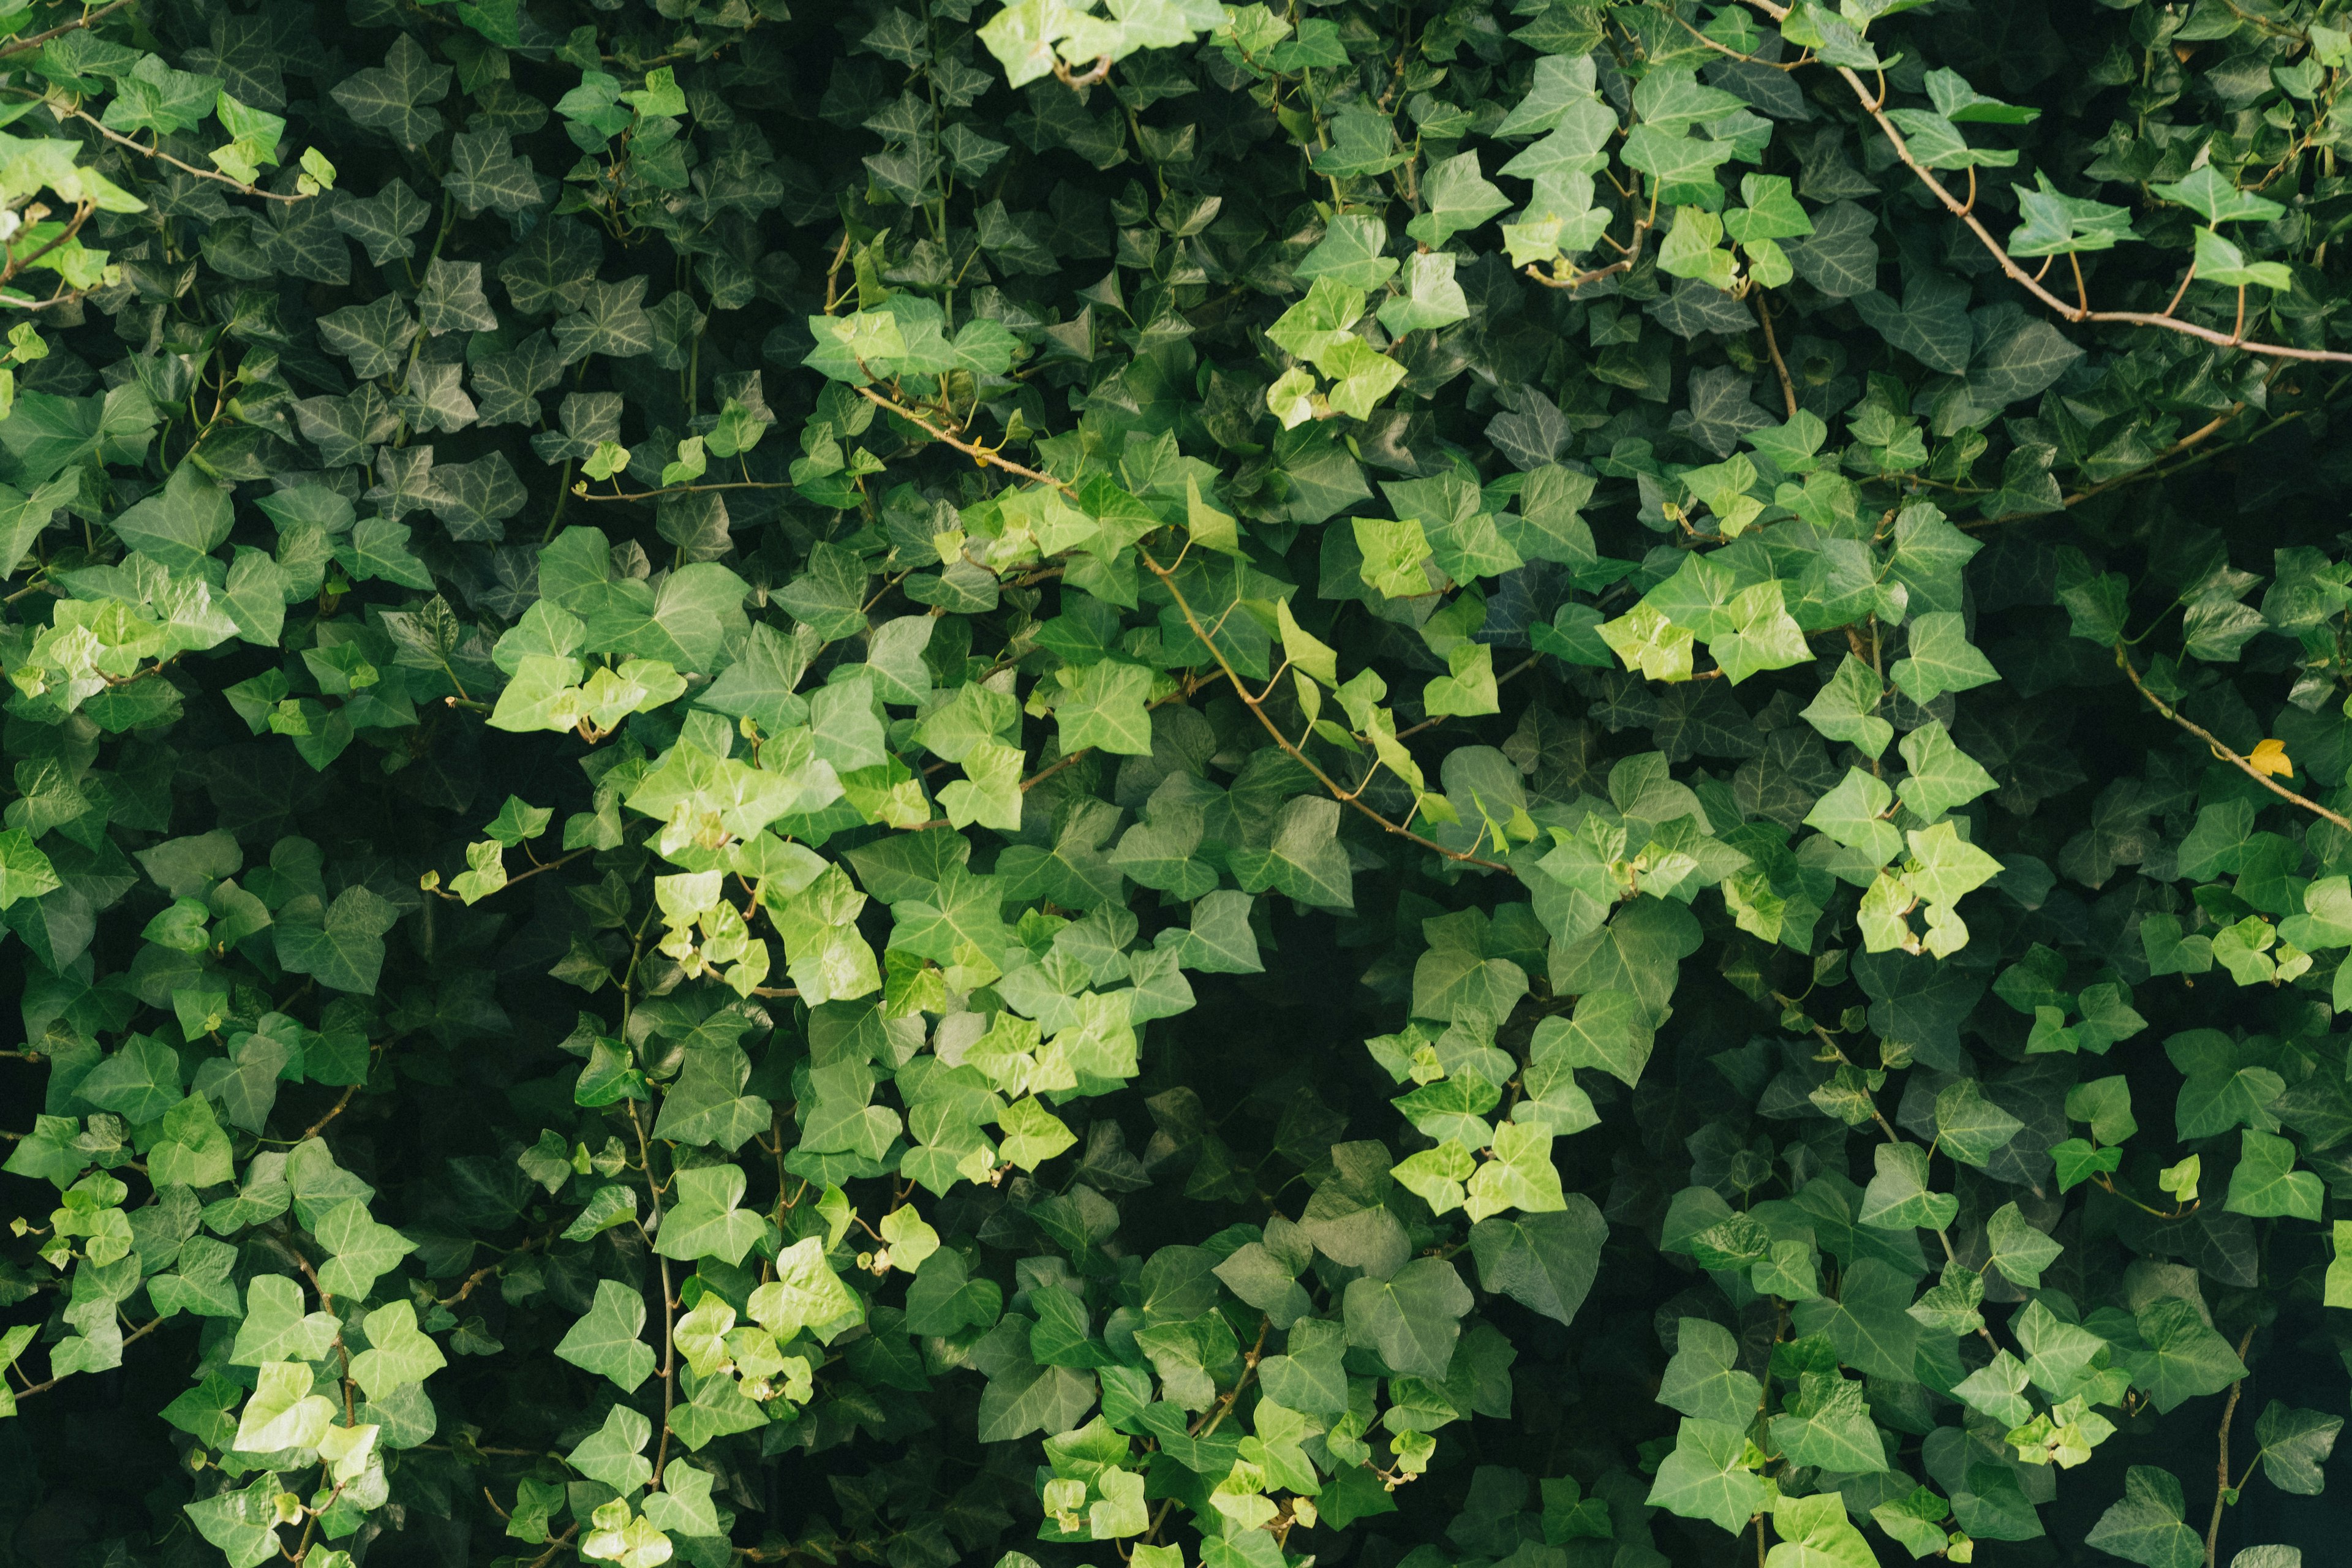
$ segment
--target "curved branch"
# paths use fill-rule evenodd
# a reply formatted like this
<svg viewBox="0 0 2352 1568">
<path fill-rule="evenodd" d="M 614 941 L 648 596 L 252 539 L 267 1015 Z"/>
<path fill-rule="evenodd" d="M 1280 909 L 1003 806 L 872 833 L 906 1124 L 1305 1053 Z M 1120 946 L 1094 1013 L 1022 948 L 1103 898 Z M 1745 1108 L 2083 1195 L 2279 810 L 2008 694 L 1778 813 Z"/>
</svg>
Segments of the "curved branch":
<svg viewBox="0 0 2352 1568">
<path fill-rule="evenodd" d="M 2219 1478 L 2216 1495 L 2204 1541 L 2203 1568 L 2216 1568 L 2219 1533 L 2226 1504 L 2231 1499 L 2231 1432 L 2235 1412 L 2241 1401 L 2244 1380 L 2243 1376 L 2231 1384 L 2218 1430 Z M 2250 1323 L 2236 1349 L 2242 1365 L 2259 1325 Z"/>
<path fill-rule="evenodd" d="M 1051 486 L 1062 493 L 1076 498 L 1076 487 L 1044 472 L 1005 459 L 995 451 L 961 439 L 958 434 L 939 427 L 919 413 L 878 394 L 866 384 L 854 388 L 865 399 L 912 424 L 940 441 L 972 458 L 978 466 L 993 467 L 1018 477 Z"/>
<path fill-rule="evenodd" d="M 1072 73 L 1067 63 L 1057 58 L 1055 63 L 1054 73 L 1060 81 L 1083 96 L 1087 90 L 1107 79 L 1114 62 L 1108 54 L 1097 57 L 1089 69 L 1082 75 Z"/>
<path fill-rule="evenodd" d="M 1396 733 L 1395 739 L 1401 741 L 1444 723 L 1450 715 L 1441 714 L 1428 718 Z M 1541 655 L 1532 657 L 1496 677 L 1497 688 L 1538 667 Z"/>
<path fill-rule="evenodd" d="M 683 484 L 638 492 L 602 495 L 591 493 L 587 488 L 587 480 L 575 482 L 571 492 L 584 501 L 607 503 L 615 502 L 643 502 L 673 494 L 749 489 L 779 489 L 794 488 L 789 481 L 734 481 L 709 484 Z"/>
<path fill-rule="evenodd" d="M 1793 420 L 1801 410 L 1791 377 L 1779 345 L 1762 289 L 1759 288 L 1750 294 L 1750 303 L 1761 327 L 1767 349 L 1783 395 L 1787 419 Z"/>
<path fill-rule="evenodd" d="M 2147 481 L 2172 477 L 2226 452 L 2238 450 L 2309 413 L 2300 408 L 2277 416 L 2242 439 L 2190 452 L 2244 412 L 2244 405 L 2238 404 L 2179 440 L 2144 467 L 2062 497 L 2060 510 L 2069 509 L 2104 493 Z M 1966 529 L 1983 528 L 2051 516 L 2049 511 L 2009 513 L 1961 522 L 1955 526 Z M 2185 453 L 2190 453 L 2184 461 L 2163 466 Z"/>
<path fill-rule="evenodd" d="M 2070 305 L 2041 284 L 2038 275 L 2027 273 L 1970 209 L 1915 157 L 1905 137 L 1885 111 L 1883 104 L 1851 67 L 1834 67 L 1865 112 L 1874 121 L 1898 158 L 1950 214 L 1965 224 L 2008 277 L 2063 319 L 2080 323 L 2150 326 L 2176 331 L 2215 345 L 2276 358 L 2310 362 L 2352 363 L 2352 352 L 2307 349 L 2255 341 L 2162 314 L 2141 311 L 2092 310 L 2085 302 Z M 1772 0 L 1747 0 L 1778 23 L 1788 17 L 1790 8 Z"/>
<path fill-rule="evenodd" d="M 1504 863 L 1450 849 L 1388 818 L 1343 788 L 1292 742 L 1263 710 L 1261 698 L 1255 698 L 1175 584 L 1175 574 L 1138 544 L 1138 558 L 1167 588 L 1192 631 L 1210 651 L 1223 676 L 1276 743 L 1307 770 L 1335 799 L 1364 815 L 1387 831 L 1455 862 L 1505 872 L 1510 868 Z M 994 452 L 944 431 L 917 413 L 862 385 L 856 390 L 868 401 L 897 415 L 984 466 L 991 466 L 1076 496 L 1075 487 L 1050 475 L 1008 461 Z"/>
<path fill-rule="evenodd" d="M 15 1397 L 19 1400 L 50 1391 L 71 1373 L 54 1375 L 44 1382 L 16 1391 Z M 161 1326 L 167 1320 L 158 1317 L 141 1325 L 123 1336 L 121 1343 L 125 1348 Z"/>
<path fill-rule="evenodd" d="M 508 878 L 499 888 L 480 897 L 486 898 L 542 873 L 556 869 L 594 851 L 589 847 L 582 847 L 550 861 L 541 862 L 535 860 L 530 868 Z M 459 900 L 461 896 L 436 886 L 424 889 L 446 900 Z"/>
<path fill-rule="evenodd" d="M 1510 870 L 1506 864 L 1465 852 L 1452 850 L 1391 820 L 1343 788 L 1292 742 L 1264 710 L 1262 697 L 1254 697 L 1175 584 L 1175 572 L 1160 563 L 1139 544 L 1137 550 L 1139 560 L 1165 586 L 1194 636 L 1207 647 L 1238 696 L 1277 745 L 1303 766 L 1328 791 L 1332 797 L 1360 812 L 1391 835 L 1402 837 L 1454 862 L 1501 871 Z"/>
<path fill-rule="evenodd" d="M 1655 221 L 1655 203 L 1650 212 L 1636 220 L 1621 259 L 1601 268 L 1565 275 L 1545 270 L 1533 262 L 1521 269 L 1524 275 L 1545 287 L 1559 290 L 1571 291 L 1615 275 L 1631 270 L 1640 260 L 1646 237 Z"/>
<path fill-rule="evenodd" d="M 133 0 L 111 0 L 111 2 L 75 20 L 26 37 L 14 39 L 0 47 L 0 59 L 29 51 L 50 40 L 68 33 L 89 27 L 130 5 Z"/>
<path fill-rule="evenodd" d="M 2352 820 L 2281 784 L 2209 731 L 2187 718 L 2148 689 L 2132 663 L 2124 644 L 2116 645 L 2116 660 L 2137 689 L 2158 712 L 2207 743 L 2215 758 L 2231 763 L 2284 801 L 2299 806 L 2352 834 Z"/>
<path fill-rule="evenodd" d="M 330 1110 L 305 1130 L 298 1142 L 305 1142 L 317 1136 L 349 1106 L 361 1085 L 354 1083 L 345 1088 L 341 1095 Z"/>
<path fill-rule="evenodd" d="M 96 209 L 94 202 L 85 201 L 78 205 L 75 214 L 60 232 L 37 249 L 21 258 L 16 256 L 11 248 L 5 267 L 0 269 L 0 285 L 4 285 L 76 237 Z"/>
<path fill-rule="evenodd" d="M 69 107 L 42 92 L 11 87 L 7 89 L 17 96 L 44 100 L 54 116 L 81 121 L 94 129 L 106 140 L 142 155 L 165 163 L 194 177 L 221 184 L 243 195 L 291 205 L 313 198 L 316 193 L 287 195 L 271 192 L 236 180 L 219 171 L 202 169 L 119 132 L 79 107 Z"/>
<path fill-rule="evenodd" d="M 46 300 L 33 300 L 28 297 L 22 298 L 12 295 L 0 294 L 0 305 L 8 309 L 30 312 L 48 310 L 73 303 L 85 298 L 89 291 L 86 289 L 62 289 Z"/>
</svg>

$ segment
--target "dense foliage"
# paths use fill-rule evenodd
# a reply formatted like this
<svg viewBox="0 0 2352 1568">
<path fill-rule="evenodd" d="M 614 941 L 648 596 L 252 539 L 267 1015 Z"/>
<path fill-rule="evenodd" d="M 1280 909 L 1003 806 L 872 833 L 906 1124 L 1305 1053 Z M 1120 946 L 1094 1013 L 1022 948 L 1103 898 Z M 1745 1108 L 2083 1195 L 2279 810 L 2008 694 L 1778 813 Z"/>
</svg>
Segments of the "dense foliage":
<svg viewBox="0 0 2352 1568">
<path fill-rule="evenodd" d="M 45 2 L 0 16 L 0 555 L 6 585 L 0 965 L 25 1030 L 1 1064 L 0 1563 L 83 1566 L 834 1563 L 1538 1568 L 2127 1561 L 2157 1568 L 2331 1562 L 2322 1489 L 2352 1364 L 2352 468 L 2334 421 L 2352 382 L 2352 124 L 2334 118 L 2352 46 L 2339 1 L 1298 0 L 336 0 Z"/>
</svg>

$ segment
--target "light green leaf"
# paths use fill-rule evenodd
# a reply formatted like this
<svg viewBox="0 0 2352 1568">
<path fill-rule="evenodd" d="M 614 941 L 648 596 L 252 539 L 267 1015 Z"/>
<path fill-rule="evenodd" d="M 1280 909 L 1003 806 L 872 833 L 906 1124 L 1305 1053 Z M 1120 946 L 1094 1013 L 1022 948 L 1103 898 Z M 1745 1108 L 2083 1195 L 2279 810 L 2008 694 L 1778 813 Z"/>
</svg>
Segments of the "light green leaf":
<svg viewBox="0 0 2352 1568">
<path fill-rule="evenodd" d="M 2241 1159 L 2231 1173 L 2225 1207 L 2228 1211 L 2260 1217 L 2289 1216 L 2315 1222 L 2322 1220 L 2326 1194 L 2322 1179 L 2314 1173 L 2294 1171 L 2296 1150 L 2291 1140 L 2249 1128 L 2242 1132 Z"/>
<path fill-rule="evenodd" d="M 652 1347 L 642 1339 L 646 1310 L 642 1295 L 616 1280 L 599 1279 L 591 1310 L 572 1325 L 555 1348 L 555 1354 L 592 1373 L 606 1376 L 625 1392 L 634 1392 L 654 1371 L 656 1360 Z"/>
<path fill-rule="evenodd" d="M 370 1346 L 352 1358 L 351 1374 L 372 1401 L 382 1401 L 403 1384 L 418 1383 L 447 1364 L 441 1348 L 418 1328 L 415 1306 L 400 1300 L 369 1313 L 362 1323 Z"/>
<path fill-rule="evenodd" d="M 1915 702 L 1925 705 L 1947 691 L 1969 690 L 1999 679 L 1999 672 L 1967 639 L 1962 616 L 1956 612 L 1933 612 L 1915 617 L 1908 624 L 1906 656 L 1894 663 L 1889 672 L 1893 684 Z"/>
<path fill-rule="evenodd" d="M 738 1207 L 747 1187 L 747 1176 L 739 1165 L 692 1167 L 676 1173 L 677 1205 L 666 1214 L 655 1241 L 655 1250 L 662 1256 L 688 1261 L 706 1257 L 716 1257 L 735 1266 L 764 1233 L 760 1215 Z"/>
<path fill-rule="evenodd" d="M 642 1453 L 653 1432 L 649 1419 L 628 1406 L 617 1404 L 611 1408 L 602 1426 L 570 1451 L 566 1458 L 573 1469 L 622 1493 L 633 1492 L 653 1479 L 653 1465 Z"/>
<path fill-rule="evenodd" d="M 339 1297 L 363 1298 L 379 1277 L 399 1265 L 401 1259 L 416 1249 L 416 1245 L 398 1231 L 375 1221 L 361 1200 L 350 1199 L 322 1215 L 312 1232 L 320 1245 L 333 1255 L 319 1270 L 320 1288 Z"/>
<path fill-rule="evenodd" d="M 864 1308 L 861 1300 L 842 1282 L 824 1259 L 824 1249 L 816 1237 L 805 1237 L 778 1254 L 775 1278 L 753 1289 L 749 1303 L 751 1316 L 782 1342 L 806 1330 L 825 1342 L 863 1321 Z"/>
<path fill-rule="evenodd" d="M 1709 1521 L 1727 1532 L 1738 1532 L 1767 1504 L 1768 1491 L 1764 1479 L 1752 1469 L 1748 1457 L 1751 1450 L 1743 1426 L 1685 1416 L 1678 1426 L 1675 1447 L 1661 1464 L 1645 1501 L 1685 1518 Z M 1874 1568 L 1866 1555 L 1855 1568 Z"/>
</svg>

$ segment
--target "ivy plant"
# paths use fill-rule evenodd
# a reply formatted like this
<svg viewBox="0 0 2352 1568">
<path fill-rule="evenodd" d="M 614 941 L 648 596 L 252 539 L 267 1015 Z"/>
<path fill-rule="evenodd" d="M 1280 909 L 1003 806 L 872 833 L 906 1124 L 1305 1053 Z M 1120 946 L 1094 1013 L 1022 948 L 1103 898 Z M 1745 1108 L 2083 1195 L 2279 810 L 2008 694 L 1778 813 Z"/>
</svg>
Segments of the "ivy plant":
<svg viewBox="0 0 2352 1568">
<path fill-rule="evenodd" d="M 0 1563 L 128 1568 L 868 1563 L 897 1568 L 1492 1568 L 2095 1563 L 2268 1568 L 2331 1561 L 2324 1493 L 2351 1369 L 2352 823 L 2352 470 L 2334 421 L 2352 386 L 2349 16 L 2342 0 L 116 0 L 0 11 L 0 971 L 17 1020 L 0 1056 Z"/>
</svg>

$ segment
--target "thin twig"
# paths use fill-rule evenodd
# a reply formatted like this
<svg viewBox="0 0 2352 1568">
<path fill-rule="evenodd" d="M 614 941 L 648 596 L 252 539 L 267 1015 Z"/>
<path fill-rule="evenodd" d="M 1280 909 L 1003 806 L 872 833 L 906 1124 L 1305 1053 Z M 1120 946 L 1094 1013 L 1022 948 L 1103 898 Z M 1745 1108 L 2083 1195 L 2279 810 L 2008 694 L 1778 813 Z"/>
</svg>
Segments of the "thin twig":
<svg viewBox="0 0 2352 1568">
<path fill-rule="evenodd" d="M 110 4 L 88 13 L 79 19 L 26 37 L 10 40 L 5 46 L 0 46 L 0 59 L 29 51 L 52 39 L 68 33 L 95 26 L 99 22 L 131 5 L 133 0 L 112 0 Z"/>
<path fill-rule="evenodd" d="M 1197 1439 L 1211 1435 L 1230 1412 L 1235 1402 L 1257 1373 L 1271 1326 L 1270 1318 L 1263 1318 L 1255 1346 L 1245 1355 L 1244 1368 L 1234 1387 L 1221 1396 L 1213 1410 L 1192 1422 L 1188 1429 L 1188 1435 Z M 1151 1520 L 1150 1529 L 1139 1540 L 1139 1544 L 1150 1544 L 1156 1541 L 1177 1500 L 1171 1497 L 1164 1500 Z"/>
<path fill-rule="evenodd" d="M 2231 1384 L 2220 1424 L 2218 1436 L 2219 1458 L 2218 1462 L 2219 1482 L 2205 1540 L 2204 1568 L 2215 1568 L 2219 1533 L 2228 1496 L 2231 1490 L 2230 1436 L 2235 1411 L 2241 1400 L 2244 1380 L 2242 1376 Z M 2236 1354 L 2242 1364 L 2258 1325 L 2250 1324 L 2239 1342 Z"/>
<path fill-rule="evenodd" d="M 2185 271 L 2179 285 L 2162 314 L 2168 317 L 2179 306 L 2190 284 L 2196 277 L 2196 266 L 2193 259 Z"/>
<path fill-rule="evenodd" d="M 443 1307 L 454 1306 L 464 1301 L 478 1287 L 505 1266 L 513 1258 L 552 1242 L 552 1234 L 530 1237 L 492 1263 L 473 1271 L 449 1298 L 436 1299 L 436 1304 Z"/>
<path fill-rule="evenodd" d="M 1655 223 L 1654 202 L 1651 212 L 1637 219 L 1619 260 L 1591 270 L 1562 273 L 1557 270 L 1559 258 L 1555 259 L 1554 269 L 1548 270 L 1531 262 L 1521 269 L 1523 274 L 1544 287 L 1561 290 L 1571 291 L 1633 268 L 1640 260 L 1646 235 Z"/>
<path fill-rule="evenodd" d="M 789 481 L 735 481 L 709 484 L 683 484 L 638 492 L 599 494 L 589 492 L 585 479 L 573 484 L 572 492 L 583 500 L 601 503 L 646 501 L 669 495 L 748 489 L 779 489 L 794 488 Z"/>
<path fill-rule="evenodd" d="M 2116 662 L 2141 695 L 2162 715 L 2207 743 L 2215 758 L 2230 763 L 2284 800 L 2299 806 L 2351 833 L 2352 820 L 2281 784 L 2209 731 L 2192 721 L 2150 691 L 2131 662 L 2125 646 L 2118 642 L 2116 647 Z"/>
<path fill-rule="evenodd" d="M 852 242 L 852 236 L 845 229 L 839 246 L 835 254 L 826 275 L 827 288 L 824 314 L 831 315 L 844 297 L 838 294 L 835 287 L 839 273 L 847 259 Z"/>
<path fill-rule="evenodd" d="M 1451 715 L 1440 714 L 1425 719 L 1418 723 L 1398 731 L 1394 738 L 1401 741 L 1443 723 Z M 1541 658 L 1540 655 L 1532 657 L 1496 678 L 1498 688 L 1536 667 Z"/>
<path fill-rule="evenodd" d="M 1401 837 L 1455 862 L 1497 870 L 1508 870 L 1504 863 L 1450 849 L 1391 820 L 1347 792 L 1287 738 L 1263 708 L 1262 699 L 1253 697 L 1208 628 L 1203 626 L 1177 585 L 1174 573 L 1138 544 L 1139 559 L 1167 588 L 1193 634 L 1204 645 L 1239 697 L 1278 746 L 1307 769 L 1337 800 L 1354 808 L 1391 835 Z M 859 394 L 877 405 L 896 414 L 984 466 L 992 466 L 1075 496 L 1075 487 L 1050 475 L 1009 461 L 993 451 L 961 439 L 934 426 L 921 416 L 866 386 L 859 386 Z"/>
<path fill-rule="evenodd" d="M 486 898 L 541 874 L 557 869 L 584 856 L 593 853 L 593 847 L 583 847 L 547 862 L 536 862 L 528 869 L 508 878 L 501 887 L 481 896 Z M 438 887 L 428 889 L 445 900 L 462 901 L 460 895 Z M 484 704 L 461 704 L 456 698 L 446 699 L 451 706 L 484 707 Z M 611 731 L 600 731 L 593 739 L 601 739 Z"/>
<path fill-rule="evenodd" d="M 1097 749 L 1089 746 L 1081 748 L 1064 756 L 1020 783 L 1019 789 L 1025 794 L 1045 780 L 1075 764 L 1092 753 Z"/>
<path fill-rule="evenodd" d="M 1747 64 L 1788 73 L 1813 61 L 1810 51 L 1803 52 L 1797 59 L 1790 61 L 1771 61 L 1737 50 L 1705 33 L 1679 14 L 1669 12 L 1670 16 L 1689 33 L 1696 41 L 1732 59 Z"/>
<path fill-rule="evenodd" d="M 675 1326 L 677 1300 L 674 1291 L 669 1258 L 660 1257 L 660 1283 L 664 1306 L 664 1363 L 659 1372 L 663 1381 L 663 1415 L 651 1486 L 658 1489 L 666 1465 L 677 1384 L 677 1354 Z M 630 1121 L 640 1147 L 640 1156 L 648 1186 L 648 1203 L 656 1216 L 660 1216 L 661 1184 L 655 1180 L 647 1137 L 635 1100 L 628 1101 Z"/>
<path fill-rule="evenodd" d="M 51 1390 L 71 1373 L 55 1375 L 42 1383 L 16 1391 L 16 1397 L 19 1400 Z M 142 1338 L 159 1327 L 166 1320 L 157 1317 L 140 1326 L 122 1337 L 121 1344 L 124 1348 Z"/>
<path fill-rule="evenodd" d="M 580 1527 L 576 1521 L 572 1525 L 568 1526 L 561 1535 L 550 1538 L 547 1549 L 530 1564 L 530 1568 L 546 1568 L 562 1551 L 572 1542 Z"/>
<path fill-rule="evenodd" d="M 96 130 L 104 139 L 140 154 L 170 164 L 193 176 L 224 184 L 240 194 L 289 205 L 312 199 L 316 193 L 288 195 L 270 192 L 236 180 L 216 170 L 207 170 L 186 163 L 121 133 L 81 109 L 67 105 L 45 92 L 12 87 L 6 89 L 21 97 L 43 100 L 54 116 L 79 120 Z"/>
<path fill-rule="evenodd" d="M 1793 420 L 1799 412 L 1799 405 L 1790 375 L 1778 344 L 1763 290 L 1759 288 L 1750 296 L 1750 302 L 1761 327 L 1769 355 L 1783 395 L 1787 418 Z"/>
<path fill-rule="evenodd" d="M 1901 162 L 1946 209 L 1968 226 L 2006 275 L 2050 309 L 2070 321 L 2091 323 L 2152 326 L 2188 335 L 2218 346 L 2266 356 L 2300 361 L 2352 363 L 2352 353 L 2293 347 L 2289 345 L 2242 340 L 2239 336 L 2160 314 L 2140 311 L 2089 310 L 2080 305 L 2070 305 L 2042 285 L 2037 275 L 2028 274 L 1969 208 L 1914 156 L 1907 142 L 1857 73 L 1849 67 L 1835 67 L 1855 98 L 1877 125 Z M 1786 19 L 1790 8 L 1772 0 L 1747 0 L 1778 23 Z"/>
<path fill-rule="evenodd" d="M 361 1085 L 354 1083 L 345 1088 L 342 1094 L 330 1110 L 304 1131 L 298 1142 L 306 1142 L 316 1137 L 348 1107 Z"/>
<path fill-rule="evenodd" d="M 1389 834 L 1402 837 L 1454 862 L 1507 871 L 1506 864 L 1465 852 L 1452 850 L 1395 822 L 1345 790 L 1286 736 L 1264 709 L 1262 699 L 1253 697 L 1208 629 L 1204 627 L 1177 585 L 1174 574 L 1139 544 L 1137 548 L 1139 560 L 1166 587 L 1192 633 L 1207 648 L 1234 686 L 1236 694 L 1278 746 L 1304 767 L 1336 798 L 1371 820 Z"/>
<path fill-rule="evenodd" d="M 1089 89 L 1106 80 L 1114 62 L 1108 54 L 1097 57 L 1090 68 L 1082 75 L 1073 74 L 1066 62 L 1056 59 L 1054 68 L 1055 78 L 1082 95 Z"/>
<path fill-rule="evenodd" d="M 27 256 L 17 258 L 12 252 L 5 268 L 0 270 L 0 284 L 5 284 L 33 266 L 42 258 L 75 238 L 96 209 L 95 202 L 86 201 L 79 205 L 74 216 L 58 234 Z"/>
<path fill-rule="evenodd" d="M 2243 404 L 2233 404 L 2230 409 L 2180 439 L 2144 467 L 2061 497 L 2060 510 L 2069 509 L 2103 493 L 2147 481 L 2172 477 L 2227 451 L 2235 450 L 2305 416 L 2308 410 L 2292 410 L 2270 421 L 2243 439 L 2197 452 L 2168 468 L 2164 463 L 2198 447 L 2244 412 Z M 2053 515 L 2046 511 L 2020 511 L 1957 523 L 1962 529 L 1990 527 Z"/>
<path fill-rule="evenodd" d="M 1008 460 L 993 450 L 961 439 L 957 434 L 939 427 L 919 413 L 878 394 L 869 386 L 860 385 L 855 389 L 866 400 L 918 426 L 932 437 L 972 458 L 976 464 L 992 467 L 1036 482 L 1046 484 L 1075 499 L 1076 487 L 1051 475 Z"/>
</svg>

